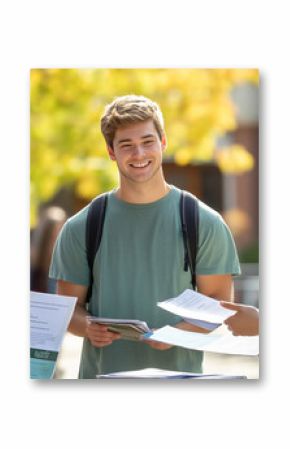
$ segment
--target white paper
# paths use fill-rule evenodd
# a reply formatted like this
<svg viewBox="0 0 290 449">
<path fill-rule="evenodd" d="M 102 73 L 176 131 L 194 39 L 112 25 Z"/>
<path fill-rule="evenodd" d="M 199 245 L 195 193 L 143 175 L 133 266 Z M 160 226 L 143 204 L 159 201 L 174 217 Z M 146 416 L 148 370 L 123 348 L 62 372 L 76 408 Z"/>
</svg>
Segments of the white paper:
<svg viewBox="0 0 290 449">
<path fill-rule="evenodd" d="M 150 335 L 149 334 L 144 338 L 190 349 L 227 354 L 244 355 L 252 355 L 254 356 L 259 354 L 259 337 L 257 336 L 250 337 L 238 336 L 233 336 L 232 333 L 227 330 L 225 326 L 214 331 L 209 334 L 204 334 L 186 331 L 169 326 L 165 326 L 155 331 Z"/>
<path fill-rule="evenodd" d="M 76 297 L 65 296 L 45 293 L 31 292 L 30 295 L 30 348 L 59 352 L 61 344 L 74 310 L 77 299 Z"/>
<path fill-rule="evenodd" d="M 148 379 L 157 378 L 179 378 L 199 376 L 201 374 L 197 374 L 185 372 L 172 371 L 153 368 L 145 368 L 145 369 L 129 371 L 116 372 L 107 374 L 99 375 L 96 377 L 101 378 L 143 378 L 141 379 L 150 378 Z"/>
<path fill-rule="evenodd" d="M 162 308 L 185 319 L 194 319 L 211 323 L 220 324 L 224 322 L 224 320 L 236 313 L 236 311 L 229 310 L 221 306 L 219 301 L 198 293 L 193 290 L 187 289 L 180 295 L 174 298 L 171 298 L 161 302 L 158 302 L 157 305 Z"/>
<path fill-rule="evenodd" d="M 139 370 L 133 371 L 128 371 L 116 372 L 107 374 L 97 375 L 96 377 L 100 379 L 208 379 L 212 380 L 219 379 L 246 379 L 246 376 L 231 376 L 216 374 L 212 374 L 192 373 L 188 372 L 172 371 L 154 368 L 147 368 Z"/>
</svg>

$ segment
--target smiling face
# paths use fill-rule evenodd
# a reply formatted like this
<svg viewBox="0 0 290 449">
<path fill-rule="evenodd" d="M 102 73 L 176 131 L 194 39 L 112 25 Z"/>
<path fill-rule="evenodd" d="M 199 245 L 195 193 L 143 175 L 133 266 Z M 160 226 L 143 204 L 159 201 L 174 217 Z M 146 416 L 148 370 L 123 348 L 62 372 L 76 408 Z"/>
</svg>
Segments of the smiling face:
<svg viewBox="0 0 290 449">
<path fill-rule="evenodd" d="M 166 147 L 166 140 L 164 135 L 161 141 L 152 119 L 148 120 L 121 127 L 116 130 L 113 142 L 113 148 L 108 147 L 110 158 L 116 162 L 118 167 L 121 179 L 121 183 L 146 183 L 159 177 L 163 178 L 162 167 L 162 160 L 163 152 Z"/>
</svg>

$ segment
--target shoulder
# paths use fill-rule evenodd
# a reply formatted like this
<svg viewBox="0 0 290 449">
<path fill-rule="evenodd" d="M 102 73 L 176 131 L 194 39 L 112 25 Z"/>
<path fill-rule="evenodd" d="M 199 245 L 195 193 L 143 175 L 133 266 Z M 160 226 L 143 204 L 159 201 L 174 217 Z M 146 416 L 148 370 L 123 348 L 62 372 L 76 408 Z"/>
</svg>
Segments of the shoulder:
<svg viewBox="0 0 290 449">
<path fill-rule="evenodd" d="M 225 222 L 221 214 L 201 201 L 198 201 L 199 205 L 199 245 L 202 246 L 211 243 L 211 244 L 224 246 L 228 244 L 228 243 L 233 244 L 233 238 L 230 230 L 228 226 Z"/>
<path fill-rule="evenodd" d="M 196 197 L 198 207 L 199 223 L 198 231 L 199 235 L 199 243 L 200 245 L 207 241 L 212 241 L 218 239 L 225 239 L 232 238 L 230 230 L 224 220 L 221 214 L 217 211 Z"/>
<path fill-rule="evenodd" d="M 84 235 L 86 231 L 86 226 L 88 214 L 92 202 L 91 202 L 67 220 L 64 227 L 65 228 L 64 230 L 69 232 L 73 234 L 77 237 L 79 236 L 79 237 Z M 106 192 L 106 195 L 109 200 L 110 197 L 112 192 L 110 191 L 111 192 Z M 93 201 L 97 199 L 101 196 L 104 196 L 104 194 L 97 196 Z"/>
<path fill-rule="evenodd" d="M 59 245 L 67 247 L 77 245 L 85 246 L 86 230 L 86 224 L 89 204 L 75 214 L 68 218 L 61 230 L 57 240 Z"/>
<path fill-rule="evenodd" d="M 225 223 L 220 213 L 206 204 L 200 200 L 198 200 L 198 204 L 199 214 L 200 225 L 206 228 L 206 229 L 210 229 L 217 226 L 224 225 Z"/>
<path fill-rule="evenodd" d="M 66 221 L 65 226 L 68 229 L 72 232 L 77 232 L 75 233 L 81 232 L 85 230 L 87 217 L 89 206 L 89 204 L 72 216 Z"/>
<path fill-rule="evenodd" d="M 61 279 L 70 282 L 82 285 L 89 285 L 89 272 L 87 264 L 86 243 L 86 237 L 85 233 L 86 227 L 87 206 L 76 214 L 69 218 L 62 228 L 55 245 L 50 269 L 49 276 L 54 279 Z"/>
<path fill-rule="evenodd" d="M 197 201 L 199 218 L 200 225 L 204 227 L 209 229 L 220 224 L 224 224 L 224 221 L 220 213 L 216 211 L 216 210 L 209 206 L 191 193 L 185 190 L 177 189 L 179 188 L 174 187 L 175 195 L 175 199 L 180 199 L 182 192 L 184 192 L 190 196 Z"/>
<path fill-rule="evenodd" d="M 199 232 L 206 233 L 213 232 L 217 228 L 222 227 L 226 225 L 220 213 L 216 211 L 216 210 L 209 206 L 191 193 L 185 190 L 180 189 L 175 186 L 170 186 L 173 192 L 172 197 L 175 202 L 178 206 L 183 192 L 187 194 L 197 201 L 199 220 Z"/>
<path fill-rule="evenodd" d="M 235 275 L 240 274 L 240 270 L 237 251 L 233 237 L 231 232 L 220 213 L 199 200 L 200 221 L 199 222 L 198 249 L 197 258 L 197 273 L 202 275 L 219 274 L 230 274 Z"/>
</svg>

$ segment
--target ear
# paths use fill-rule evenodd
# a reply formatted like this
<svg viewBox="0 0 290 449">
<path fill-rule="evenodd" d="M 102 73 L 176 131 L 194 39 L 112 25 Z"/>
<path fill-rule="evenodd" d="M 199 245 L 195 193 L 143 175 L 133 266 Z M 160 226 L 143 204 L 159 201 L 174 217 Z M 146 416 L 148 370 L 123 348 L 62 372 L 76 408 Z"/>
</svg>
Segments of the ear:
<svg viewBox="0 0 290 449">
<path fill-rule="evenodd" d="M 161 142 L 162 151 L 165 151 L 167 147 L 167 140 L 165 132 L 162 137 Z"/>
<path fill-rule="evenodd" d="M 113 148 L 109 146 L 107 146 L 107 151 L 108 149 L 109 156 L 111 160 L 116 160 L 115 154 Z"/>
</svg>

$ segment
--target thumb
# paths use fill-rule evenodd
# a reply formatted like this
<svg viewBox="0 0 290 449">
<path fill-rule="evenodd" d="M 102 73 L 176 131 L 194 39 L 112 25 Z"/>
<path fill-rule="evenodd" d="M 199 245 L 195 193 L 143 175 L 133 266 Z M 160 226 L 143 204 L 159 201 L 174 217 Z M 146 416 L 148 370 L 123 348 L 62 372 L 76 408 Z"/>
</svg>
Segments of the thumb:
<svg viewBox="0 0 290 449">
<path fill-rule="evenodd" d="M 233 302 L 220 301 L 220 304 L 225 308 L 232 310 L 238 311 L 240 310 L 242 306 L 240 304 L 232 303 Z"/>
</svg>

